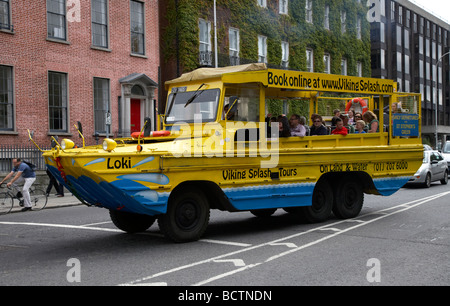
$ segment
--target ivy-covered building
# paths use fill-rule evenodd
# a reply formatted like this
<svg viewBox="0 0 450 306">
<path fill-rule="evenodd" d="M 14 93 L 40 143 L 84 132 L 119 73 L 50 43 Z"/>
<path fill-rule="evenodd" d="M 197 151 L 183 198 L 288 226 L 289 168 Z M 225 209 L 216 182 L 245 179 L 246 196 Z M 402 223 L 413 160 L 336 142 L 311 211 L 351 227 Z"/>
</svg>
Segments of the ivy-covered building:
<svg viewBox="0 0 450 306">
<path fill-rule="evenodd" d="M 265 62 L 270 67 L 316 72 L 371 77 L 371 67 L 370 25 L 366 17 L 368 9 L 365 1 L 355 0 L 217 0 L 216 9 L 217 23 L 214 22 L 214 0 L 166 0 L 160 2 L 161 36 L 161 49 L 162 81 L 174 78 L 185 72 L 191 71 L 199 67 L 215 67 L 217 62 L 218 67 L 256 62 Z M 215 54 L 215 26 L 217 30 L 217 61 Z"/>
</svg>

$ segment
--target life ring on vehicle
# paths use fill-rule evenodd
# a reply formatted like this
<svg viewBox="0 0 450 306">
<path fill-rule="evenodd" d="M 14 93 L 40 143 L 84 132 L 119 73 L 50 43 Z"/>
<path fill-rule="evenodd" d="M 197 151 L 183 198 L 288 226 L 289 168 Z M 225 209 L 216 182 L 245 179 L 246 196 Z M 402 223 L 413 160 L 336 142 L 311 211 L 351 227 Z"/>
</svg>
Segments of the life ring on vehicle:
<svg viewBox="0 0 450 306">
<path fill-rule="evenodd" d="M 171 132 L 166 130 L 167 131 L 154 131 L 150 133 L 150 137 L 162 137 L 169 136 Z M 143 134 L 144 133 L 137 132 L 135 132 L 131 134 L 132 138 L 136 138 L 135 139 L 139 138 L 139 134 L 142 139 L 144 137 Z"/>
<path fill-rule="evenodd" d="M 356 106 L 361 109 L 361 113 L 363 114 L 368 111 L 368 108 L 367 103 L 364 99 L 360 98 L 354 98 L 347 103 L 345 111 L 346 111 L 347 114 L 348 112 L 351 108 Z"/>
</svg>

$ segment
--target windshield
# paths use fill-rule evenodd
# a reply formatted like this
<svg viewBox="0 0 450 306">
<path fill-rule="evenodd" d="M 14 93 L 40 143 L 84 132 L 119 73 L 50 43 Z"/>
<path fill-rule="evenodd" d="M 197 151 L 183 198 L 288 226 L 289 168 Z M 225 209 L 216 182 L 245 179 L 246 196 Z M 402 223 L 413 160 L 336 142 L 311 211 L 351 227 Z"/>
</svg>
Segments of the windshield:
<svg viewBox="0 0 450 306">
<path fill-rule="evenodd" d="M 443 153 L 450 153 L 450 142 L 447 142 L 444 147 L 443 149 Z"/>
<path fill-rule="evenodd" d="M 220 96 L 220 89 L 207 90 L 190 92 L 179 92 L 170 94 L 168 99 L 166 119 L 166 124 L 173 124 L 178 122 L 193 123 L 195 115 L 200 115 L 202 122 L 211 122 L 216 120 L 218 107 Z"/>
</svg>

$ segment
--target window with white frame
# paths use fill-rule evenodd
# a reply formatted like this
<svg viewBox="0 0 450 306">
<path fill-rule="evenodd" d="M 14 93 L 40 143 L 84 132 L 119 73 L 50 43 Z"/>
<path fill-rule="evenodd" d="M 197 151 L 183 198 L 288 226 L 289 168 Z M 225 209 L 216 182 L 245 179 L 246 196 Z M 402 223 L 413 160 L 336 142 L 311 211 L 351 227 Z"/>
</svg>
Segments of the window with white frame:
<svg viewBox="0 0 450 306">
<path fill-rule="evenodd" d="M 325 53 L 323 57 L 324 65 L 324 73 L 329 74 L 331 73 L 331 64 L 330 55 L 329 53 Z"/>
<path fill-rule="evenodd" d="M 342 58 L 341 61 L 341 75 L 347 75 L 347 60 L 346 58 Z"/>
<path fill-rule="evenodd" d="M 358 77 L 362 77 L 363 75 L 362 67 L 362 63 L 359 61 L 358 60 L 356 69 L 357 71 L 357 75 Z"/>
<path fill-rule="evenodd" d="M 306 22 L 311 23 L 313 23 L 313 9 L 312 11 L 313 4 L 312 0 L 306 0 L 306 3 L 305 8 L 306 14 L 305 18 Z"/>
<path fill-rule="evenodd" d="M 325 6 L 324 17 L 324 27 L 326 30 L 330 30 L 330 23 L 329 19 L 330 11 L 330 6 L 328 5 Z"/>
<path fill-rule="evenodd" d="M 288 14 L 288 0 L 279 0 L 279 13 L 282 14 Z"/>
<path fill-rule="evenodd" d="M 199 47 L 200 65 L 205 66 L 211 66 L 212 64 L 212 55 L 211 32 L 211 22 L 201 19 L 199 19 Z"/>
<path fill-rule="evenodd" d="M 265 8 L 267 7 L 267 0 L 257 0 L 258 7 L 259 6 Z"/>
<path fill-rule="evenodd" d="M 283 40 L 281 44 L 282 52 L 282 59 L 281 66 L 284 68 L 288 68 L 289 66 L 289 43 L 284 41 Z"/>
<path fill-rule="evenodd" d="M 357 39 L 362 39 L 362 19 L 361 17 L 357 17 L 356 33 Z"/>
<path fill-rule="evenodd" d="M 263 63 L 267 63 L 267 37 L 259 35 L 258 36 L 258 62 Z"/>
<path fill-rule="evenodd" d="M 314 72 L 314 53 L 312 49 L 306 49 L 306 70 L 309 72 Z"/>
<path fill-rule="evenodd" d="M 230 65 L 239 65 L 240 63 L 239 55 L 240 47 L 239 34 L 239 30 L 234 28 L 230 28 L 229 31 L 229 47 Z"/>
<path fill-rule="evenodd" d="M 341 28 L 341 32 L 342 34 L 346 33 L 346 20 L 347 18 L 346 11 L 341 11 L 340 14 Z"/>
</svg>

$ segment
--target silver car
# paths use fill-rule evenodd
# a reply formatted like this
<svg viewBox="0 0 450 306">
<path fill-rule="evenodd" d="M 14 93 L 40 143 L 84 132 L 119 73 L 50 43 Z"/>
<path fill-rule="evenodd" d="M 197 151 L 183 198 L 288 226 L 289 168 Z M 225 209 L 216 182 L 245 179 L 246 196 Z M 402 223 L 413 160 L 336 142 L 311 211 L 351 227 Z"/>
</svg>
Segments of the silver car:
<svg viewBox="0 0 450 306">
<path fill-rule="evenodd" d="M 448 172 L 447 163 L 442 154 L 437 151 L 424 151 L 424 157 L 422 165 L 413 177 L 409 180 L 408 184 L 420 184 L 425 187 L 429 188 L 432 182 L 436 181 L 440 181 L 444 185 L 448 183 Z"/>
</svg>

